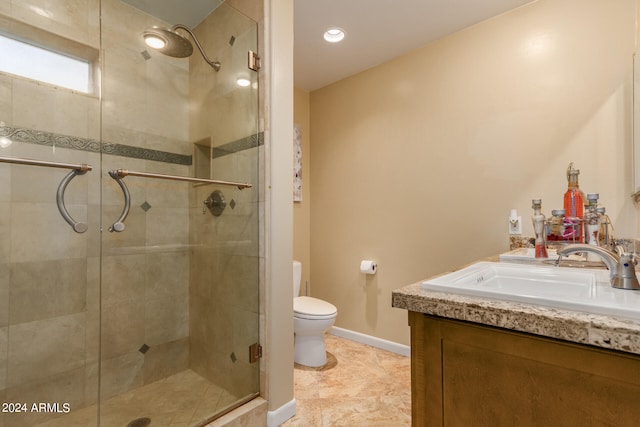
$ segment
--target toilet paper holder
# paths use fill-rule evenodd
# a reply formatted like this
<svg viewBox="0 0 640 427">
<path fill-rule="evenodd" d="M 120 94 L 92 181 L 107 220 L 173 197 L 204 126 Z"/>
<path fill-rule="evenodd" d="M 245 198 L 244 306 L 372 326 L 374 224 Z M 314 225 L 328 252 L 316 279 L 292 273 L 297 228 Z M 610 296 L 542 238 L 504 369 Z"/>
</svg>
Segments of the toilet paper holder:
<svg viewBox="0 0 640 427">
<path fill-rule="evenodd" d="M 360 272 L 366 274 L 376 274 L 377 270 L 377 264 L 375 261 L 371 260 L 362 260 L 360 266 Z"/>
</svg>

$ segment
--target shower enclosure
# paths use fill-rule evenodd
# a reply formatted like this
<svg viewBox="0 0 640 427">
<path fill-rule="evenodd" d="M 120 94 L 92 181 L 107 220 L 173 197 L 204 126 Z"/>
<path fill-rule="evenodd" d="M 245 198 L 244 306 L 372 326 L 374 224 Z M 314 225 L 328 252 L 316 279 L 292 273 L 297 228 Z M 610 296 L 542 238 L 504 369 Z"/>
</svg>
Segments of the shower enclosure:
<svg viewBox="0 0 640 427">
<path fill-rule="evenodd" d="M 0 45 L 0 394 L 0 426 L 201 426 L 259 394 L 259 334 L 260 232 L 262 134 L 258 130 L 258 72 L 248 66 L 258 49 L 257 23 L 222 1 L 188 2 L 189 6 L 201 3 L 208 8 L 195 14 L 180 16 L 148 9 L 164 2 L 135 0 L 40 1 L 0 0 L 0 36 L 80 61 L 88 82 L 80 88 L 46 80 L 50 74 L 80 84 L 83 78 L 61 65 L 35 65 L 44 78 L 2 68 L 7 57 L 20 66 L 36 62 L 35 56 Z M 175 30 L 192 43 L 197 39 L 203 51 L 181 59 L 165 55 L 145 45 L 141 33 L 150 27 L 170 28 L 178 23 L 190 31 Z M 219 63 L 218 71 L 204 59 Z"/>
</svg>

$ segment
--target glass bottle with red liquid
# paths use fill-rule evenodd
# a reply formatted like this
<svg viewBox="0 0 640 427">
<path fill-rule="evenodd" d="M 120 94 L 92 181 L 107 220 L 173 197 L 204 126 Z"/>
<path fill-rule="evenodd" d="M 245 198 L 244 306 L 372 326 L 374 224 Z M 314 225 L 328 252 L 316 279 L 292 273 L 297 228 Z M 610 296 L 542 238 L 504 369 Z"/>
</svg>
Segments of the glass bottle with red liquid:
<svg viewBox="0 0 640 427">
<path fill-rule="evenodd" d="M 541 210 L 541 199 L 532 199 L 532 208 L 534 209 L 534 213 L 532 219 L 535 235 L 535 258 L 548 258 L 546 246 L 545 225 L 545 217 Z"/>
<path fill-rule="evenodd" d="M 568 165 L 567 173 L 568 187 L 564 195 L 564 206 L 566 218 L 571 224 L 573 231 L 570 240 L 573 242 L 577 242 L 584 243 L 584 238 L 583 226 L 584 208 L 585 196 L 579 186 L 578 178 L 580 171 L 573 168 L 573 162 Z"/>
<path fill-rule="evenodd" d="M 565 209 L 558 209 L 556 210 L 552 210 L 552 215 L 548 222 L 547 236 L 546 237 L 548 242 L 554 242 L 561 241 L 565 240 Z"/>
</svg>

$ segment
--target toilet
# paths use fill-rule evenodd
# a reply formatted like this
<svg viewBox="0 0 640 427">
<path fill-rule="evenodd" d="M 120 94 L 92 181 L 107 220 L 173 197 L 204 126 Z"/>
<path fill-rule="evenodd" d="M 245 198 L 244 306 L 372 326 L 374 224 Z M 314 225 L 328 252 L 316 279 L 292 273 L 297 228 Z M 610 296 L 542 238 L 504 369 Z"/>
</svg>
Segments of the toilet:
<svg viewBox="0 0 640 427">
<path fill-rule="evenodd" d="M 337 308 L 328 302 L 308 296 L 299 296 L 302 267 L 300 262 L 293 260 L 294 312 L 294 361 L 298 364 L 310 367 L 319 367 L 325 365 L 327 361 L 324 338 L 324 332 L 333 325 L 337 316 Z"/>
</svg>

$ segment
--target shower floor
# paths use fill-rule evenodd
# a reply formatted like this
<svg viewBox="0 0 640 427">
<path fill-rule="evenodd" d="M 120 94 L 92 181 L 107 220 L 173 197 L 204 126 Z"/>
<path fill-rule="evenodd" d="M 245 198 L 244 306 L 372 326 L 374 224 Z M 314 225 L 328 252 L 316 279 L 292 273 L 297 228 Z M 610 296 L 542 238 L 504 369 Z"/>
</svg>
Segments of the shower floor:
<svg viewBox="0 0 640 427">
<path fill-rule="evenodd" d="M 221 410 L 239 400 L 226 391 L 210 382 L 191 370 L 187 370 L 161 380 L 109 399 L 102 403 L 100 427 L 125 427 L 131 422 L 140 418 L 150 418 L 152 427 L 191 427 L 213 416 Z M 41 427 L 85 427 L 95 425 L 96 405 L 74 411 L 66 415 L 35 425 Z"/>
</svg>

